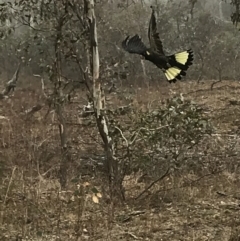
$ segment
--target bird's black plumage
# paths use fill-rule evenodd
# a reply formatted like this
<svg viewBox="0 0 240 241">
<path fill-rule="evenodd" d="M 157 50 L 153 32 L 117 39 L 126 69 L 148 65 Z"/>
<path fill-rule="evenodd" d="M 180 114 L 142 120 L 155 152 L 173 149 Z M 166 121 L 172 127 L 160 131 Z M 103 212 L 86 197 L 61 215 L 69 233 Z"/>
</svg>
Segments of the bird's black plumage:
<svg viewBox="0 0 240 241">
<path fill-rule="evenodd" d="M 134 35 L 131 39 L 129 35 L 122 43 L 122 45 L 123 49 L 130 53 L 132 53 L 139 54 L 144 56 L 148 48 L 147 48 L 141 40 L 141 39 L 138 35 Z"/>
<path fill-rule="evenodd" d="M 191 49 L 187 50 L 168 56 L 166 56 L 163 50 L 163 46 L 157 30 L 157 26 L 156 22 L 155 11 L 152 6 L 152 12 L 149 24 L 148 32 L 148 36 L 150 45 L 150 47 L 146 47 L 139 36 L 140 35 L 136 35 L 132 37 L 128 36 L 122 43 L 122 46 L 124 50 L 132 54 L 138 54 L 143 56 L 147 60 L 155 64 L 159 68 L 163 71 L 166 77 L 169 82 L 176 82 L 176 80 L 181 78 L 186 75 L 186 72 L 193 61 L 193 53 Z"/>
</svg>

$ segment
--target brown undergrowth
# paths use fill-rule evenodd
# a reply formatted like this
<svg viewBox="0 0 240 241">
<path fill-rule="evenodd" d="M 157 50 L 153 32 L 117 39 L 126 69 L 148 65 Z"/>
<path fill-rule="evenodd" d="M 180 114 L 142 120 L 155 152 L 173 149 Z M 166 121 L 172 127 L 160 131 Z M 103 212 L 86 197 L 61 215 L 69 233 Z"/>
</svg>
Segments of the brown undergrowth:
<svg viewBox="0 0 240 241">
<path fill-rule="evenodd" d="M 84 93 L 79 91 L 71 103 L 65 106 L 69 142 L 72 160 L 68 170 L 69 179 L 66 190 L 61 190 L 57 177 L 59 168 L 60 152 L 59 137 L 56 118 L 52 112 L 45 118 L 47 106 L 29 118 L 23 112 L 41 100 L 41 92 L 30 86 L 29 89 L 18 88 L 10 98 L 0 103 L 0 124 L 1 128 L 0 143 L 0 205 L 1 209 L 0 218 L 0 240 L 220 240 L 238 240 L 240 221 L 240 195 L 239 188 L 240 184 L 239 133 L 239 123 L 240 119 L 239 102 L 240 86 L 237 82 L 223 81 L 210 90 L 212 81 L 206 81 L 201 83 L 191 82 L 180 82 L 175 85 L 159 86 L 151 83 L 149 88 L 135 88 L 131 91 L 127 88 L 121 89 L 122 97 L 112 94 L 108 96 L 108 102 L 109 108 L 129 105 L 144 110 L 154 108 L 176 94 L 182 93 L 184 98 L 192 100 L 202 107 L 206 116 L 210 118 L 214 124 L 215 131 L 203 155 L 208 168 L 205 173 L 188 172 L 172 172 L 165 178 L 148 189 L 153 180 L 149 179 L 140 171 L 125 177 L 124 184 L 126 195 L 126 203 L 117 205 L 113 210 L 110 204 L 106 189 L 105 177 L 102 171 L 103 149 L 94 121 L 91 117 L 83 118 L 81 114 L 83 104 L 88 104 L 83 100 Z M 94 203 L 91 195 L 93 186 L 100 190 L 103 196 L 98 203 Z M 138 195 L 146 189 L 143 195 Z"/>
</svg>

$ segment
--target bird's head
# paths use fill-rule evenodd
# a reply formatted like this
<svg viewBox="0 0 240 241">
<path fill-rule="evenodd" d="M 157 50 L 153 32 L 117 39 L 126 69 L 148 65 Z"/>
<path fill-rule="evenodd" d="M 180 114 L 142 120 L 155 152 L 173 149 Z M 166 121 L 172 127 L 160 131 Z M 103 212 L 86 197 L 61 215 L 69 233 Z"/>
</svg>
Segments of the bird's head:
<svg viewBox="0 0 240 241">
<path fill-rule="evenodd" d="M 155 7 L 151 5 L 150 7 L 154 12 L 155 8 Z"/>
</svg>

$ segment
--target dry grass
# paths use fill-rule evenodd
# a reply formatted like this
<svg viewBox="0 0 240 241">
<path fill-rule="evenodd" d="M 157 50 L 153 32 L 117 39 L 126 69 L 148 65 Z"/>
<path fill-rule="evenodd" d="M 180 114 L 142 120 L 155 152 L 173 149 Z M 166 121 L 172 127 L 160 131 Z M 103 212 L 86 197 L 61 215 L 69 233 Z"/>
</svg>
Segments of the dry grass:
<svg viewBox="0 0 240 241">
<path fill-rule="evenodd" d="M 157 184 L 138 200 L 133 199 L 148 185 L 147 181 L 138 183 L 139 173 L 134 176 L 127 176 L 124 181 L 127 197 L 126 204 L 113 208 L 109 204 L 108 198 L 104 190 L 104 183 L 101 172 L 95 168 L 98 163 L 100 167 L 101 159 L 97 156 L 102 155 L 101 139 L 97 136 L 96 126 L 79 118 L 77 113 L 84 103 L 80 97 L 82 93 L 66 109 L 72 157 L 72 162 L 68 171 L 69 182 L 65 191 L 61 190 L 57 178 L 60 156 L 57 122 L 52 113 L 45 121 L 43 118 L 47 110 L 43 109 L 34 116 L 28 119 L 22 114 L 24 110 L 31 107 L 40 99 L 37 91 L 18 89 L 11 98 L 0 103 L 0 115 L 6 117 L 0 119 L 1 132 L 0 139 L 0 175 L 1 179 L 0 192 L 0 240 L 120 240 L 217 240 L 221 241 L 236 240 L 240 232 L 236 229 L 240 224 L 239 188 L 240 184 L 239 171 L 240 162 L 238 156 L 232 157 L 235 162 L 235 171 L 228 169 L 222 172 L 207 176 L 198 180 L 199 176 L 193 173 L 177 176 L 171 175 L 162 182 Z M 185 98 L 189 98 L 202 106 L 207 115 L 211 116 L 221 143 L 228 145 L 234 134 L 235 141 L 239 144 L 238 130 L 240 115 L 238 103 L 234 105 L 229 101 L 238 101 L 240 90 L 238 82 L 224 81 L 218 84 L 210 91 L 211 80 L 204 83 L 184 82 L 173 85 L 136 89 L 133 95 L 133 107 L 145 109 L 153 108 L 162 103 L 167 98 L 177 93 L 183 93 Z M 98 205 L 91 200 L 91 188 L 84 186 L 88 182 L 102 191 L 103 196 Z M 132 101 L 120 100 L 112 95 L 111 100 L 113 106 L 117 104 L 126 105 Z M 220 146 L 219 152 L 226 150 Z"/>
</svg>

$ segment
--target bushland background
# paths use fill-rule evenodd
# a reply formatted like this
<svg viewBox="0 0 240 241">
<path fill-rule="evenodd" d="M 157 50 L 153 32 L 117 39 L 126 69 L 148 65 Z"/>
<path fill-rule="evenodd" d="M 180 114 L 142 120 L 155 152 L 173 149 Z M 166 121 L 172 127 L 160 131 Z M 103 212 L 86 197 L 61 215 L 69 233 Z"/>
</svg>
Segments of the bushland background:
<svg viewBox="0 0 240 241">
<path fill-rule="evenodd" d="M 240 49 L 238 23 L 239 2 L 211 1 L 126 1 L 95 1 L 100 65 L 100 78 L 106 101 L 105 115 L 108 121 L 109 134 L 114 144 L 115 158 L 114 176 L 109 178 L 108 157 L 92 108 L 88 108 L 90 91 L 86 87 L 86 76 L 90 75 L 87 41 L 89 37 L 86 25 L 86 1 L 31 1 L 2 1 L 0 8 L 1 27 L 0 32 L 0 71 L 2 90 L 0 108 L 0 240 L 7 240 L 221 240 L 236 241 L 240 239 L 240 177 L 239 134 L 240 114 L 239 53 Z M 128 35 L 139 34 L 148 45 L 147 32 L 151 3 L 157 7 L 158 27 L 165 51 L 169 54 L 185 49 L 192 48 L 194 52 L 194 63 L 189 70 L 185 79 L 174 84 L 168 84 L 161 71 L 150 63 L 141 61 L 140 57 L 125 53 L 121 48 L 121 41 Z M 13 75 L 15 91 L 5 91 Z M 56 76 L 61 76 L 61 85 L 57 80 Z M 113 187 L 111 178 L 117 188 Z"/>
</svg>

